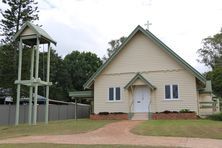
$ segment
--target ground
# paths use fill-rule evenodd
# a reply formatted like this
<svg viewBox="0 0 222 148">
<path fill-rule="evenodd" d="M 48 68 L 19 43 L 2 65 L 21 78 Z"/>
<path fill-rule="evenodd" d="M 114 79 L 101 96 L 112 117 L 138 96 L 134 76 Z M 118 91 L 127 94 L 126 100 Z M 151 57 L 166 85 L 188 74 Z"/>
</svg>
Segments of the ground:
<svg viewBox="0 0 222 148">
<path fill-rule="evenodd" d="M 152 120 L 144 122 L 133 129 L 132 132 L 136 134 L 150 136 L 161 136 L 186 137 L 205 138 L 222 139 L 222 123 L 221 121 L 203 120 Z"/>
<path fill-rule="evenodd" d="M 20 148 L 166 148 L 168 147 L 164 147 L 158 146 L 159 147 L 149 146 L 143 146 L 127 145 L 80 145 L 64 144 L 3 144 L 5 145 L 0 145 L 0 148 L 15 148 L 13 147 Z"/>
<path fill-rule="evenodd" d="M 87 119 L 83 119 L 79 120 L 70 120 L 56 121 L 52 121 L 47 125 L 46 125 L 43 123 L 38 123 L 37 125 L 33 126 L 29 126 L 26 124 L 22 124 L 18 126 L 0 126 L 0 139 L 4 139 L 8 138 L 25 136 L 38 135 L 56 135 L 71 134 L 75 134 L 90 131 L 94 130 L 114 121 L 110 120 L 105 120 L 95 121 Z"/>
<path fill-rule="evenodd" d="M 57 135 L 35 136 L 29 136 L 25 137 L 13 138 L 2 140 L 0 140 L 0 143 L 44 143 L 67 144 L 85 144 L 89 145 L 96 144 L 108 144 L 129 145 L 152 146 L 156 146 L 181 147 L 210 148 L 222 148 L 222 140 L 212 139 L 189 138 L 181 137 L 168 137 L 152 136 L 148 136 L 136 135 L 130 132 L 134 127 L 142 123 L 142 121 L 131 121 L 125 120 L 127 121 L 121 121 L 108 124 L 105 126 L 96 130 L 85 133 L 76 134 L 70 135 Z"/>
</svg>

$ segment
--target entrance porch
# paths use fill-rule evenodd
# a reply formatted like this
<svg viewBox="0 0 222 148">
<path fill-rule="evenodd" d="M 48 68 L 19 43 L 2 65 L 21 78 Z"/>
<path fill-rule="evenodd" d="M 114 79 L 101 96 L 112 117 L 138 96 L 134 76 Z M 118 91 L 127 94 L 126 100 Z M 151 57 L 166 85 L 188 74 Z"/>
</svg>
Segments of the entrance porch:
<svg viewBox="0 0 222 148">
<path fill-rule="evenodd" d="M 129 91 L 129 119 L 134 120 L 146 120 L 151 119 L 151 111 L 152 99 L 152 95 L 156 88 L 154 85 L 153 85 L 148 81 L 139 73 L 137 73 L 124 88 Z"/>
</svg>

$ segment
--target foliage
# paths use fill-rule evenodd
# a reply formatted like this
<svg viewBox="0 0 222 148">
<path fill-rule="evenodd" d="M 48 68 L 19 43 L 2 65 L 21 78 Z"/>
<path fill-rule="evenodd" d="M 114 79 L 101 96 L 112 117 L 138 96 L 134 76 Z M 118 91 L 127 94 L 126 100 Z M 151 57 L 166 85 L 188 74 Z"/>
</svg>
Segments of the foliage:
<svg viewBox="0 0 222 148">
<path fill-rule="evenodd" d="M 214 70 L 207 73 L 206 74 L 206 78 L 212 81 L 212 87 L 213 91 L 216 96 L 222 97 L 222 90 L 221 92 L 222 88 L 222 67 L 220 68 L 221 67 L 216 67 Z"/>
<path fill-rule="evenodd" d="M 70 85 L 70 76 L 66 68 L 62 58 L 57 54 L 55 50 L 51 49 L 50 54 L 50 80 L 53 84 L 50 88 L 49 94 L 49 98 L 52 99 L 59 100 L 68 101 L 68 88 Z M 40 52 L 39 59 L 39 75 L 42 80 L 46 81 L 47 65 L 47 52 Z M 45 87 L 39 87 L 39 94 L 43 96 L 45 96 Z"/>
<path fill-rule="evenodd" d="M 68 95 L 68 90 L 83 90 L 82 86 L 88 79 L 97 69 L 102 63 L 100 59 L 96 55 L 89 52 L 85 53 L 85 52 L 81 53 L 77 51 L 75 51 L 69 55 L 68 54 L 64 60 L 57 54 L 55 50 L 51 49 L 50 70 L 50 81 L 54 84 L 50 88 L 49 94 L 49 98 L 57 100 L 70 101 Z M 15 80 L 17 80 L 17 75 L 14 73 L 13 60 L 9 60 L 13 54 L 13 45 L 5 45 L 0 47 L 0 88 L 7 89 L 12 88 L 16 91 L 16 86 L 14 83 Z M 26 80 L 30 79 L 30 67 L 31 53 L 31 49 L 27 47 L 23 48 L 22 71 L 22 80 Z M 47 64 L 47 53 L 40 52 L 39 59 L 39 76 L 42 80 L 46 80 Z M 21 93 L 23 97 L 28 97 L 29 93 L 29 88 L 25 86 L 21 86 Z M 45 87 L 39 87 L 39 95 L 45 96 Z M 17 96 L 10 94 L 15 98 Z"/>
<path fill-rule="evenodd" d="M 15 78 L 16 76 L 14 72 L 14 69 L 13 62 L 14 61 L 10 60 L 13 55 L 13 50 L 14 50 L 12 46 L 10 45 L 5 45 L 0 47 L 0 88 L 12 88 L 14 85 Z"/>
<path fill-rule="evenodd" d="M 110 113 L 108 112 L 100 112 L 97 114 L 102 115 L 108 115 Z"/>
<path fill-rule="evenodd" d="M 38 20 L 38 10 L 37 3 L 33 0 L 2 0 L 2 3 L 6 5 L 6 10 L 0 9 L 0 14 L 2 15 L 2 19 L 0 21 L 0 33 L 5 37 L 0 41 L 5 45 L 1 47 L 0 56 L 1 56 L 0 61 L 1 65 L 0 70 L 0 87 L 7 88 L 12 88 L 12 95 L 14 99 L 16 95 L 16 87 L 13 82 L 17 79 L 17 65 L 18 55 L 17 46 L 15 42 L 11 42 L 13 41 L 13 36 L 20 28 L 23 23 L 27 21 L 31 21 Z M 22 72 L 26 71 L 28 69 L 22 69 Z M 22 77 L 26 77 L 25 73 Z M 24 54 L 26 54 L 26 52 L 24 49 Z M 24 62 L 24 63 L 29 64 L 29 63 Z M 22 92 L 24 87 L 22 87 Z"/>
<path fill-rule="evenodd" d="M 102 62 L 98 56 L 97 58 L 97 55 L 90 52 L 85 52 L 73 51 L 72 53 L 65 56 L 64 61 L 65 64 L 69 74 L 70 74 L 71 84 L 72 85 L 68 88 L 71 90 L 83 90 L 83 84 L 91 77 L 93 73 L 95 73 L 97 69 L 101 66 Z"/>
<path fill-rule="evenodd" d="M 17 80 L 17 66 L 15 66 L 15 63 L 13 59 L 14 55 L 14 48 L 12 44 L 8 44 L 0 47 L 0 88 L 5 89 L 12 89 L 11 93 L 10 95 L 14 97 L 12 98 L 15 98 L 16 90 L 16 85 L 14 85 L 14 81 Z M 30 64 L 25 61 L 27 60 L 25 60 L 28 54 L 27 51 L 28 51 L 27 48 L 24 48 L 23 53 L 24 57 L 23 58 L 23 66 L 22 73 L 24 74 L 22 78 L 25 79 L 27 78 L 27 73 L 25 72 L 29 72 L 29 70 L 25 68 Z M 21 89 L 23 96 L 23 86 Z M 18 55 L 17 53 L 16 56 Z"/>
<path fill-rule="evenodd" d="M 222 121 L 222 112 L 214 114 L 208 116 L 207 118 L 211 120 L 220 121 Z"/>
<path fill-rule="evenodd" d="M 1 34 L 3 34 L 5 38 L 1 41 L 4 43 L 4 46 L 0 46 L 0 88 L 11 89 L 13 90 L 11 95 L 16 99 L 16 86 L 14 82 L 17 78 L 17 74 L 18 52 L 16 48 L 17 45 L 13 42 L 13 35 L 20 29 L 21 25 L 28 21 L 32 22 L 39 19 L 38 14 L 38 9 L 37 5 L 38 3 L 33 0 L 1 0 L 7 7 L 5 10 L 1 9 L 1 14 L 3 17 L 0 22 L 1 28 L 0 27 Z M 86 81 L 97 69 L 101 65 L 101 61 L 96 55 L 89 52 L 85 53 L 81 53 L 77 51 L 70 54 L 66 56 L 65 61 L 57 54 L 55 50 L 51 50 L 50 81 L 54 83 L 50 88 L 49 95 L 50 99 L 54 99 L 68 101 L 68 92 L 70 89 L 79 90 L 83 90 L 82 86 Z M 22 69 L 22 80 L 26 80 L 30 79 L 30 65 L 31 51 L 29 47 L 25 47 L 23 50 Z M 40 52 L 39 59 L 39 76 L 42 80 L 46 80 L 47 58 L 47 53 Z M 29 90 L 27 86 L 22 86 L 21 89 L 22 96 L 28 97 Z M 45 87 L 39 87 L 39 95 L 45 96 Z"/>
<path fill-rule="evenodd" d="M 112 40 L 109 42 L 108 43 L 110 46 L 111 47 L 107 49 L 107 51 L 108 57 L 104 56 L 103 59 L 105 62 L 110 56 L 111 58 L 111 56 L 120 45 L 125 41 L 126 37 L 122 36 L 120 39 Z"/>
<path fill-rule="evenodd" d="M 1 8 L 1 14 L 3 17 L 0 22 L 1 26 L 1 32 L 5 37 L 6 38 L 2 40 L 2 42 L 7 43 L 11 43 L 13 39 L 13 36 L 20 28 L 26 21 L 32 21 L 37 20 L 39 19 L 38 14 L 38 9 L 37 5 L 38 3 L 33 0 L 3 0 L 1 1 L 9 7 L 5 10 L 2 10 Z"/>
<path fill-rule="evenodd" d="M 194 113 L 194 111 L 190 111 L 189 109 L 182 109 L 178 112 L 181 113 Z"/>
<path fill-rule="evenodd" d="M 179 111 L 174 111 L 166 110 L 162 112 L 156 112 L 156 114 L 163 113 L 167 114 L 172 113 L 194 113 L 194 111 L 190 111 L 189 109 L 182 109 L 178 112 Z"/>
<path fill-rule="evenodd" d="M 49 95 L 50 99 L 62 100 L 67 101 L 68 97 L 68 88 L 70 84 L 70 77 L 68 72 L 64 64 L 63 59 L 59 56 L 58 55 L 55 50 L 51 49 L 50 70 L 50 81 L 54 83 L 53 84 L 50 88 L 50 93 Z M 17 80 L 17 75 L 15 75 L 13 71 L 14 71 L 13 62 L 12 60 L 9 60 L 13 53 L 13 47 L 10 45 L 6 45 L 1 47 L 0 48 L 0 88 L 6 89 L 11 88 L 15 89 L 16 91 L 16 86 L 14 83 L 15 80 Z M 22 80 L 26 80 L 30 79 L 30 71 L 31 49 L 27 47 L 26 46 L 23 50 L 22 69 Z M 47 58 L 47 53 L 40 52 L 39 59 L 39 76 L 42 80 L 46 80 Z M 28 97 L 29 91 L 28 87 L 24 86 L 21 87 L 21 92 L 22 96 Z M 45 96 L 45 87 L 39 87 L 39 95 Z M 15 98 L 15 95 L 12 97 Z"/>
<path fill-rule="evenodd" d="M 198 61 L 202 63 L 203 63 L 207 66 L 209 66 L 213 69 L 218 66 L 221 67 L 222 67 L 222 28 L 220 32 L 221 33 L 215 34 L 212 38 L 211 36 L 207 38 L 203 39 L 203 46 L 202 48 L 198 50 L 199 56 L 200 58 L 201 56 L 201 60 Z"/>
<path fill-rule="evenodd" d="M 161 113 L 166 113 L 167 114 L 172 112 L 168 110 L 166 110 Z"/>
<path fill-rule="evenodd" d="M 202 48 L 198 50 L 199 56 L 200 58 L 201 56 L 201 60 L 198 61 L 202 63 L 203 63 L 207 66 L 210 66 L 212 69 L 212 71 L 205 73 L 207 79 L 212 81 L 212 84 L 213 92 L 216 96 L 221 97 L 222 97 L 222 57 L 222 28 L 221 31 L 213 36 L 214 37 L 210 37 L 203 39 L 203 46 Z"/>
</svg>

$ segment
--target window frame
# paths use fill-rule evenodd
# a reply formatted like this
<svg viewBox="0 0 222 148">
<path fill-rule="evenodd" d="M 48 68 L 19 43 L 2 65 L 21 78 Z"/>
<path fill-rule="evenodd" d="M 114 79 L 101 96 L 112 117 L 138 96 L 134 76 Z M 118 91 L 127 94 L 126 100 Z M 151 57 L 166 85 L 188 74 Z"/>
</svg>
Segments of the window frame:
<svg viewBox="0 0 222 148">
<path fill-rule="evenodd" d="M 108 87 L 108 98 L 107 96 L 108 100 L 107 98 L 108 102 L 121 102 L 122 100 L 122 90 L 120 86 L 116 86 L 118 87 Z M 119 100 L 116 100 L 116 89 L 119 88 L 120 90 L 120 96 L 119 94 L 120 98 Z M 110 100 L 109 95 L 110 91 L 109 93 L 110 88 L 113 88 L 113 100 Z"/>
<path fill-rule="evenodd" d="M 179 86 L 178 84 L 165 84 L 164 87 L 164 100 L 180 100 Z M 170 98 L 166 98 L 166 86 L 170 86 Z M 177 96 L 179 97 L 175 98 L 173 95 L 173 86 L 176 85 L 177 87 Z"/>
</svg>

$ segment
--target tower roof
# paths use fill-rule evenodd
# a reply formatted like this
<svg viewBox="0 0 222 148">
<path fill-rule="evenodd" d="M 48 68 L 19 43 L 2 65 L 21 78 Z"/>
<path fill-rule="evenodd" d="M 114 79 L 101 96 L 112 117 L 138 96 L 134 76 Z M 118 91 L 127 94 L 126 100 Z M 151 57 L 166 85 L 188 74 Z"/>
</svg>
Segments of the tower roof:
<svg viewBox="0 0 222 148">
<path fill-rule="evenodd" d="M 40 43 L 50 43 L 50 42 L 54 44 L 55 45 L 56 45 L 56 41 L 52 39 L 52 37 L 44 30 L 39 26 L 33 24 L 29 22 L 26 22 L 16 34 L 15 33 L 14 40 L 20 40 L 18 39 L 23 38 L 24 40 L 23 42 L 26 44 L 30 45 L 34 45 L 36 42 L 36 38 L 38 37 L 40 41 Z"/>
</svg>

